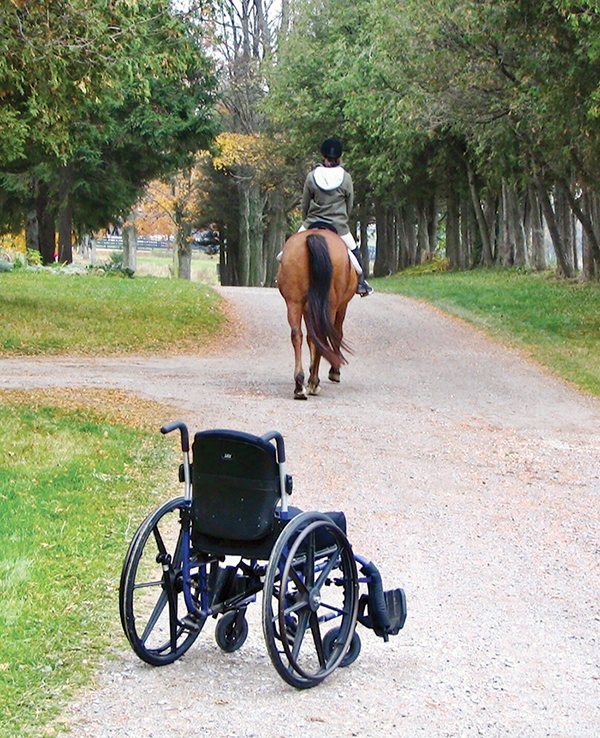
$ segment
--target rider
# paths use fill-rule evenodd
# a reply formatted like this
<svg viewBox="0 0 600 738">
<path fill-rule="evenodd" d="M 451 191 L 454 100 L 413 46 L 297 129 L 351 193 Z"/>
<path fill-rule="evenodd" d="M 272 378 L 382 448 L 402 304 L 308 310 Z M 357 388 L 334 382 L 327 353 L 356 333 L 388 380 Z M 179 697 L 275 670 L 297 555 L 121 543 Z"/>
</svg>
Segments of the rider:
<svg viewBox="0 0 600 738">
<path fill-rule="evenodd" d="M 350 174 L 344 170 L 340 163 L 342 144 L 336 138 L 328 138 L 321 144 L 322 163 L 308 174 L 304 185 L 302 207 L 303 224 L 300 230 L 305 230 L 317 223 L 332 226 L 346 244 L 357 264 L 353 263 L 358 274 L 358 282 L 357 293 L 362 297 L 370 295 L 373 290 L 364 277 L 364 271 L 360 255 L 360 251 L 348 226 L 348 219 L 353 203 L 353 183 Z"/>
</svg>

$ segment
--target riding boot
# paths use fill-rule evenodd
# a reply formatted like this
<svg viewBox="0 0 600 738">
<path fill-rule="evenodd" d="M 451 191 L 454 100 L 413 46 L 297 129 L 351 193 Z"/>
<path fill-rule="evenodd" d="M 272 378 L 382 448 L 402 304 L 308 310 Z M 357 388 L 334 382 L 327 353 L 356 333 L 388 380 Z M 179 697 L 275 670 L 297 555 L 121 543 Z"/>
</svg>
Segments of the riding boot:
<svg viewBox="0 0 600 738">
<path fill-rule="evenodd" d="M 374 290 L 369 284 L 366 280 L 364 276 L 364 269 L 361 257 L 360 250 L 358 247 L 351 251 L 352 253 L 361 267 L 361 271 L 358 275 L 358 282 L 357 289 L 356 293 L 363 297 L 370 295 Z"/>
</svg>

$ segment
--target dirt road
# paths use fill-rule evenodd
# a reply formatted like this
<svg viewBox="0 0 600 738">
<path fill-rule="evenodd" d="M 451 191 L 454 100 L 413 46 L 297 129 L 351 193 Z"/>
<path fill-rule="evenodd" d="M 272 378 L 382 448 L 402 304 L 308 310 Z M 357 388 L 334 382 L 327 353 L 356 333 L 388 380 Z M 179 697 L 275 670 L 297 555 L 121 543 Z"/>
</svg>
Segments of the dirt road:
<svg viewBox="0 0 600 738">
<path fill-rule="evenodd" d="M 228 656 L 215 646 L 211 622 L 188 654 L 173 666 L 157 669 L 143 665 L 126 647 L 107 662 L 96 683 L 67 712 L 75 736 L 101 738 L 172 738 L 183 736 L 286 738 L 412 736 L 560 736 L 597 738 L 600 733 L 600 403 L 574 391 L 515 353 L 493 343 L 475 330 L 424 305 L 395 296 L 377 294 L 350 304 L 345 333 L 355 351 L 338 387 L 323 377 L 323 393 L 304 402 L 293 401 L 293 363 L 283 302 L 276 290 L 223 289 L 247 328 L 222 350 L 200 357 L 27 360 L 0 360 L 0 387 L 88 386 L 124 388 L 171 406 L 164 420 L 184 419 L 193 430 L 225 426 L 258 434 L 275 428 L 285 435 L 289 471 L 295 478 L 294 504 L 307 509 L 344 509 L 353 547 L 380 566 L 386 588 L 405 587 L 409 613 L 406 628 L 386 645 L 361 627 L 363 650 L 357 662 L 314 689 L 298 693 L 283 683 L 271 667 L 262 638 L 259 606 L 249 609 L 251 634 L 242 650 Z"/>
</svg>

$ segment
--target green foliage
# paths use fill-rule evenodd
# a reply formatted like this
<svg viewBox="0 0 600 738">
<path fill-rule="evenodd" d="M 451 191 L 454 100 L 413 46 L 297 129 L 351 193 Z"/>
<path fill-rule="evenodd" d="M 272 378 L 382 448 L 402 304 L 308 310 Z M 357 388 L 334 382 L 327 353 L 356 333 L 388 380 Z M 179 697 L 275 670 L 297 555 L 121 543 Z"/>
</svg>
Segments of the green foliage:
<svg viewBox="0 0 600 738">
<path fill-rule="evenodd" d="M 426 194 L 433 179 L 438 185 L 452 182 L 452 170 L 466 152 L 484 184 L 497 192 L 502 177 L 515 182 L 528 179 L 535 165 L 561 178 L 576 166 L 579 174 L 596 183 L 600 180 L 600 41 L 600 10 L 596 2 L 573 3 L 566 0 L 503 0 L 489 4 L 478 0 L 363 0 L 351 5 L 344 0 L 301 0 L 291 35 L 280 50 L 280 61 L 271 84 L 271 112 L 281 125 L 292 132 L 291 140 L 308 152 L 325 133 L 339 133 L 348 144 L 347 164 L 370 189 L 396 203 L 420 190 Z"/>
<path fill-rule="evenodd" d="M 202 41 L 201 26 L 171 8 L 169 0 L 109 3 L 99 0 L 51 0 L 47 3 L 3 3 L 0 7 L 0 20 L 3 30 L 0 70 L 0 121 L 5 123 L 0 164 L 0 213 L 6 227 L 16 227 L 15 212 L 22 219 L 42 183 L 47 189 L 51 208 L 57 209 L 61 185 L 69 187 L 76 225 L 82 230 L 98 228 L 127 214 L 147 181 L 183 166 L 191 153 L 208 145 L 214 132 L 213 112 L 215 81 Z"/>
<path fill-rule="evenodd" d="M 481 269 L 462 273 L 450 272 L 413 276 L 402 273 L 386 279 L 374 280 L 377 289 L 406 295 L 426 300 L 482 328 L 498 338 L 515 343 L 537 360 L 566 379 L 595 394 L 600 396 L 600 292 L 596 286 L 558 279 L 553 275 L 506 270 L 501 271 Z"/>
<path fill-rule="evenodd" d="M 5 397 L 0 407 L 0 537 L 3 543 L 0 552 L 0 687 L 0 736 L 11 738 L 42 736 L 43 726 L 59 713 L 67 700 L 92 672 L 108 643 L 116 640 L 114 609 L 117 598 L 121 563 L 135 524 L 153 504 L 153 495 L 165 492 L 168 471 L 172 473 L 171 449 L 158 434 L 137 430 L 87 407 L 65 408 L 50 402 L 13 401 Z"/>
<path fill-rule="evenodd" d="M 90 267 L 92 272 L 100 271 L 106 274 L 113 274 L 130 278 L 134 277 L 134 271 L 129 268 L 125 268 L 123 265 L 123 252 L 112 252 L 110 255 L 108 260 L 100 267 Z"/>
<path fill-rule="evenodd" d="M 0 285 L 0 308 L 3 318 L 0 324 L 0 352 L 7 354 L 54 354 L 73 353 L 102 355 L 127 352 L 163 352 L 194 351 L 205 345 L 224 327 L 225 319 L 220 309 L 220 298 L 209 288 L 202 284 L 153 278 L 109 279 L 98 276 L 69 275 L 49 272 L 28 272 L 21 270 L 2 275 Z"/>
</svg>

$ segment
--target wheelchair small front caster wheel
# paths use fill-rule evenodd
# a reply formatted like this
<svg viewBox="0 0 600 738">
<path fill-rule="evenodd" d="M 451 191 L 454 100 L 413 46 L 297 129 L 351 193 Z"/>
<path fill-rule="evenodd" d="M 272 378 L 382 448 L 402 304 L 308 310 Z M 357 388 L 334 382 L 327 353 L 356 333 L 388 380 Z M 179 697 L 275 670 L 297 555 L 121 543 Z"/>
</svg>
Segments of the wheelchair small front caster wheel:
<svg viewBox="0 0 600 738">
<path fill-rule="evenodd" d="M 340 667 L 346 667 L 352 664 L 359 656 L 361 649 L 361 641 L 357 632 L 355 631 L 352 637 L 351 643 L 347 652 L 340 664 Z M 323 650 L 326 656 L 327 656 L 333 651 L 340 628 L 334 628 L 326 633 L 323 639 Z"/>
<path fill-rule="evenodd" d="M 215 631 L 215 638 L 218 645 L 224 652 L 231 653 L 240 648 L 244 643 L 248 634 L 248 623 L 243 613 L 244 612 L 232 610 L 225 613 L 218 622 Z"/>
</svg>

